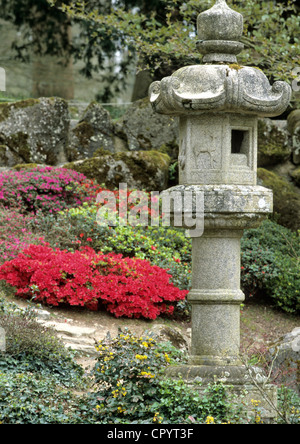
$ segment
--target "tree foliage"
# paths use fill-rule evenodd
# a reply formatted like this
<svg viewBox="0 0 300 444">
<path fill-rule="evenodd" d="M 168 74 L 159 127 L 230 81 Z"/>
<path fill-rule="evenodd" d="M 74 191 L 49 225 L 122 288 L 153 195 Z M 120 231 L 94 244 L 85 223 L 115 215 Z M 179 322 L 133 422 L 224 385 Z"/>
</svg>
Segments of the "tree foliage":
<svg viewBox="0 0 300 444">
<path fill-rule="evenodd" d="M 133 61 L 138 60 L 138 69 L 150 69 L 155 80 L 173 72 L 179 67 L 190 64 L 201 63 L 202 57 L 196 50 L 197 33 L 196 22 L 198 14 L 208 9 L 214 4 L 215 0 L 66 0 L 0 0 L 2 18 L 13 23 L 21 33 L 21 37 L 13 44 L 19 57 L 25 59 L 32 50 L 38 54 L 62 55 L 66 58 L 71 56 L 84 62 L 82 73 L 89 77 L 105 68 L 104 77 L 109 85 L 102 99 L 108 99 L 112 91 L 118 92 L 123 88 Z M 294 68 L 300 66 L 299 36 L 300 22 L 299 7 L 296 0 L 247 0 L 227 0 L 228 5 L 243 14 L 245 24 L 242 40 L 246 48 L 239 56 L 240 64 L 260 67 L 272 81 L 281 80 L 292 82 L 296 76 Z M 69 28 L 75 22 L 79 31 L 70 39 Z M 115 63 L 107 64 L 107 60 L 112 60 L 118 52 L 122 55 Z"/>
<path fill-rule="evenodd" d="M 98 35 L 106 35 L 122 50 L 126 49 L 129 54 L 134 54 L 139 57 L 139 69 L 150 69 L 155 77 L 159 78 L 163 75 L 170 74 L 174 69 L 188 64 L 201 63 L 202 57 L 196 50 L 197 33 L 196 22 L 198 14 L 208 9 L 214 4 L 214 0 L 185 0 L 156 0 L 139 2 L 135 0 L 117 0 L 113 2 L 108 13 L 104 13 L 99 9 L 91 7 L 89 2 L 71 0 L 66 4 L 60 5 L 61 9 L 72 19 L 78 19 L 94 24 L 94 38 Z M 285 0 L 281 2 L 273 0 L 264 1 L 252 0 L 228 0 L 228 5 L 242 14 L 244 18 L 244 33 L 241 41 L 245 44 L 245 49 L 239 57 L 239 63 L 246 65 L 260 67 L 272 81 L 283 80 L 291 83 L 295 77 L 294 68 L 300 65 L 299 39 L 300 17 L 296 0 Z M 57 4 L 56 0 L 47 0 L 53 5 Z"/>
</svg>

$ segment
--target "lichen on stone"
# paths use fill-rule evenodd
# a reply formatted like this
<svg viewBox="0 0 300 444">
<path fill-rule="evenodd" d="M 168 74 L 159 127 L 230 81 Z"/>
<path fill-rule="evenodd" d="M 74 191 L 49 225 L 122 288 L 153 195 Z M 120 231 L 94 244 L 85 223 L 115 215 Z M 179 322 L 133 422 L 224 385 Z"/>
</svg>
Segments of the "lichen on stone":
<svg viewBox="0 0 300 444">
<path fill-rule="evenodd" d="M 289 159 L 291 155 L 291 148 L 288 143 L 287 133 L 279 128 L 274 124 L 266 119 L 259 119 L 258 126 L 258 167 L 264 167 L 278 164 L 285 161 Z"/>
<path fill-rule="evenodd" d="M 258 168 L 258 178 L 264 187 L 272 189 L 274 200 L 274 216 L 278 223 L 294 231 L 300 229 L 300 195 L 290 183 L 279 175 L 264 168 Z"/>
</svg>

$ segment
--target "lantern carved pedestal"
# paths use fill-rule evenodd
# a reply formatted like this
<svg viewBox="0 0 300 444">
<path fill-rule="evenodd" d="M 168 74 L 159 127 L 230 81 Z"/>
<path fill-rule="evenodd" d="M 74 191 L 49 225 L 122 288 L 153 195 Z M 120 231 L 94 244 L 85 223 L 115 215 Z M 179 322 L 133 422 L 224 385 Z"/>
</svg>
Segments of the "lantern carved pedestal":
<svg viewBox="0 0 300 444">
<path fill-rule="evenodd" d="M 276 417 L 277 389 L 269 384 L 262 370 L 256 367 L 249 367 L 242 362 L 240 355 L 240 305 L 245 299 L 240 287 L 241 254 L 240 242 L 244 229 L 257 227 L 272 212 L 273 198 L 271 190 L 257 186 L 257 136 L 258 118 L 280 115 L 288 106 L 291 96 L 291 88 L 286 82 L 277 82 L 271 87 L 267 78 L 260 69 L 238 65 L 236 56 L 244 47 L 239 41 L 243 31 L 243 17 L 228 7 L 225 0 L 218 0 L 213 8 L 198 16 L 198 49 L 203 55 L 203 65 L 188 66 L 178 70 L 173 75 L 151 85 L 149 95 L 155 112 L 179 117 L 180 135 L 179 168 L 179 185 L 164 192 L 167 193 L 193 191 L 193 196 L 202 193 L 204 197 L 204 235 L 192 238 L 192 288 L 188 297 L 192 307 L 192 339 L 189 363 L 183 366 L 170 367 L 167 372 L 169 376 L 182 378 L 192 385 L 200 381 L 202 391 L 208 383 L 220 380 L 229 385 L 238 396 L 244 395 L 243 402 L 251 409 L 251 399 L 260 400 L 264 418 L 268 419 Z"/>
</svg>

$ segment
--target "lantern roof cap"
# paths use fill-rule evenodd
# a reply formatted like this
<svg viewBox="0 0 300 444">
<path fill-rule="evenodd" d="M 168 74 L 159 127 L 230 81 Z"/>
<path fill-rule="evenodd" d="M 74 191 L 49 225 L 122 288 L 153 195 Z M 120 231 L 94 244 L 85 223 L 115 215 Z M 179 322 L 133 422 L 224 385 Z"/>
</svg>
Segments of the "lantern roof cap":
<svg viewBox="0 0 300 444">
<path fill-rule="evenodd" d="M 244 23 L 243 16 L 229 7 L 225 0 L 217 0 L 213 7 L 199 15 L 197 20 L 198 36 L 199 40 L 197 46 L 200 53 L 204 55 L 203 63 L 237 63 L 236 55 L 240 53 L 244 47 L 240 40 L 242 36 Z"/>
</svg>

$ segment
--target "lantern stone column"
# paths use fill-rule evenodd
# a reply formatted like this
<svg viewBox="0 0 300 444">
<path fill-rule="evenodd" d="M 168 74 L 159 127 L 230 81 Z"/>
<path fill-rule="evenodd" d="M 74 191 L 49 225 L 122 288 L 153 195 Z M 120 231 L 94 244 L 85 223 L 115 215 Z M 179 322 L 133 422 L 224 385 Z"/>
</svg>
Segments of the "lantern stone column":
<svg viewBox="0 0 300 444">
<path fill-rule="evenodd" d="M 164 191 L 170 195 L 175 191 L 182 194 L 183 200 L 186 191 L 193 191 L 193 196 L 202 193 L 204 198 L 204 231 L 201 237 L 192 237 L 192 288 L 187 299 L 192 303 L 192 340 L 188 365 L 169 367 L 167 375 L 175 377 L 182 376 L 191 386 L 200 381 L 203 388 L 210 382 L 221 380 L 232 386 L 238 395 L 247 389 L 249 409 L 251 398 L 261 400 L 266 419 L 275 416 L 276 392 L 274 387 L 266 384 L 266 378 L 261 370 L 255 367 L 249 368 L 242 361 L 240 355 L 240 305 L 245 299 L 240 287 L 241 253 L 241 238 L 245 229 L 257 227 L 272 212 L 273 198 L 271 190 L 257 186 L 257 136 L 258 118 L 277 116 L 284 112 L 291 98 L 291 88 L 286 82 L 276 82 L 272 87 L 261 69 L 237 65 L 237 55 L 244 48 L 240 41 L 243 31 L 243 16 L 228 7 L 225 0 L 218 0 L 212 8 L 198 16 L 198 49 L 203 55 L 203 64 L 188 66 L 180 69 L 170 76 L 152 84 L 149 91 L 151 104 L 156 112 L 179 117 L 180 140 L 179 153 L 179 185 Z M 195 201 L 191 212 L 196 216 Z M 177 211 L 173 208 L 171 216 Z"/>
</svg>

